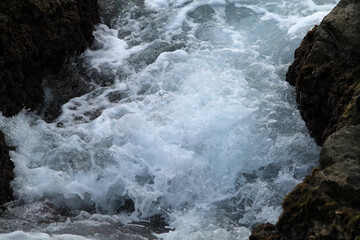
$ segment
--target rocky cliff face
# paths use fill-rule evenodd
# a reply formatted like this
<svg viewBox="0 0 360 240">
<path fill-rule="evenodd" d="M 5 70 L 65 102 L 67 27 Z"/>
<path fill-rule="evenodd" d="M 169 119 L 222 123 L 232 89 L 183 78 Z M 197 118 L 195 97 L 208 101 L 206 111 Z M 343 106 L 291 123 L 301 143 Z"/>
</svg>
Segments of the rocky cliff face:
<svg viewBox="0 0 360 240">
<path fill-rule="evenodd" d="M 359 82 L 360 70 L 360 3 L 355 0 L 342 0 L 338 5 L 329 15 L 325 17 L 321 24 L 309 32 L 295 53 L 295 60 L 289 69 L 286 80 L 296 87 L 297 98 L 302 116 L 306 123 L 311 134 L 321 146 L 328 136 L 345 125 L 349 122 L 351 108 L 356 100 L 355 98 L 360 94 Z"/>
<path fill-rule="evenodd" d="M 66 58 L 80 53 L 93 42 L 92 30 L 93 25 L 99 21 L 97 0 L 1 0 L 0 5 L 0 110 L 5 116 L 12 116 L 24 108 L 34 110 L 38 108 L 43 101 L 43 92 L 42 83 L 44 75 L 51 73 L 56 74 Z M 13 176 L 12 170 L 13 166 L 9 160 L 7 148 L 1 133 L 0 142 L 0 166 L 1 176 L 0 189 L 5 189 L 0 191 L 0 204 L 7 200 L 10 192 L 8 182 Z"/>
<path fill-rule="evenodd" d="M 56 71 L 67 56 L 71 56 L 75 53 L 80 53 L 93 41 L 92 30 L 92 26 L 98 22 L 97 5 L 97 0 L 3 0 L 0 4 L 0 65 L 1 69 L 0 76 L 0 109 L 5 116 L 10 116 L 15 114 L 24 108 L 31 109 L 35 109 L 42 102 L 43 94 L 41 85 L 43 76 L 46 71 Z"/>
<path fill-rule="evenodd" d="M 341 0 L 337 6 L 320 24 L 307 34 L 300 47 L 296 50 L 294 63 L 290 66 L 287 76 L 287 80 L 296 87 L 297 97 L 301 113 L 312 135 L 323 148 L 320 155 L 319 168 L 314 169 L 310 175 L 290 193 L 286 197 L 283 202 L 283 212 L 276 225 L 268 224 L 261 225 L 254 229 L 250 240 L 337 240 L 341 239 L 352 240 L 360 240 L 360 47 L 360 1 L 354 0 Z"/>
</svg>

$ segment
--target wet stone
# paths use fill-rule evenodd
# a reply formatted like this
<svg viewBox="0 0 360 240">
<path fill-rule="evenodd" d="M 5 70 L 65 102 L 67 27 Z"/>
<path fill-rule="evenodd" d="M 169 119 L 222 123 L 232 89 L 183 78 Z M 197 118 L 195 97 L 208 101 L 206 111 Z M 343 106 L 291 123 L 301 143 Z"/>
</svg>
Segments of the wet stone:
<svg viewBox="0 0 360 240">
<path fill-rule="evenodd" d="M 194 19 L 194 22 L 199 23 L 210 21 L 215 13 L 215 12 L 211 6 L 207 5 L 204 5 L 197 8 L 193 11 L 188 14 L 188 16 Z"/>
<path fill-rule="evenodd" d="M 120 91 L 116 91 L 109 93 L 107 96 L 108 100 L 113 103 L 118 102 L 123 99 L 128 97 L 129 95 L 128 93 Z"/>
<path fill-rule="evenodd" d="M 143 51 L 132 56 L 129 63 L 137 65 L 142 66 L 142 64 L 148 65 L 155 62 L 157 58 L 161 53 L 166 52 L 172 52 L 185 46 L 181 43 L 173 43 L 171 44 L 165 41 L 160 40 L 156 41 L 144 50 Z"/>
</svg>

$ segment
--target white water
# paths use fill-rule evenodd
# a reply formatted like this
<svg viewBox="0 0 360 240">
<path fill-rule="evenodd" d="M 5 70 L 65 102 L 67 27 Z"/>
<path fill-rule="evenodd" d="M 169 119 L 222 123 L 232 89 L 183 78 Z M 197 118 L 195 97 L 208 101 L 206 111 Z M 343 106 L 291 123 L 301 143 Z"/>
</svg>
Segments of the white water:
<svg viewBox="0 0 360 240">
<path fill-rule="evenodd" d="M 293 52 L 307 31 L 321 20 L 334 6 L 337 1 L 327 0 L 320 1 L 240 0 L 146 0 L 144 5 L 130 1 L 125 4 L 117 25 L 111 29 L 104 25 L 97 25 L 95 33 L 96 47 L 85 52 L 82 57 L 90 76 L 101 76 L 93 81 L 100 85 L 97 90 L 64 104 L 62 114 L 54 123 L 46 123 L 38 117 L 24 111 L 12 118 L 0 117 L 0 129 L 5 132 L 11 144 L 18 149 L 10 154 L 16 166 L 15 171 L 16 177 L 12 184 L 17 198 L 28 204 L 41 201 L 76 210 L 96 211 L 104 215 L 109 214 L 122 223 L 143 220 L 158 214 L 163 215 L 174 230 L 157 236 L 164 239 L 246 239 L 253 225 L 263 222 L 275 222 L 281 211 L 281 199 L 305 176 L 316 163 L 319 149 L 309 135 L 297 109 L 293 90 L 284 80 L 288 65 L 293 60 Z M 75 239 L 75 236 L 51 235 L 53 227 L 35 230 L 51 234 L 15 232 L 0 235 L 0 239 L 15 239 L 18 235 L 25 239 Z M 135 210 L 131 215 L 117 218 L 117 211 L 126 199 L 134 200 Z M 103 239 L 90 234 L 84 237 Z"/>
</svg>

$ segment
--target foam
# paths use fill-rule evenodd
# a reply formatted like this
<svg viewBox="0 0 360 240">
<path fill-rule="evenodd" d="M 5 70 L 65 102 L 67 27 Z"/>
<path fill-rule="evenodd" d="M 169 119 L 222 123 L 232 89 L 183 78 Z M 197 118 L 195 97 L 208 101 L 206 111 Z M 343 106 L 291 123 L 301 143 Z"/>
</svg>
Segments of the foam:
<svg viewBox="0 0 360 240">
<path fill-rule="evenodd" d="M 157 9 L 162 8 L 169 7 L 169 4 L 170 0 L 146 0 L 145 3 L 146 6 L 150 8 Z"/>
<path fill-rule="evenodd" d="M 100 25 L 95 26 L 95 30 L 93 34 L 96 38 L 96 44 L 103 47 L 96 50 L 87 49 L 83 55 L 92 67 L 100 71 L 101 66 L 105 65 L 111 68 L 115 68 L 124 63 L 123 61 L 131 55 L 136 53 L 146 48 L 149 45 L 145 44 L 136 46 L 129 48 L 127 43 L 125 41 L 118 38 L 118 30 L 111 29 L 107 26 L 103 24 L 98 24 Z"/>
<path fill-rule="evenodd" d="M 118 38 L 119 30 L 98 24 L 95 31 L 96 47 L 87 50 L 82 57 L 89 71 L 97 71 L 100 76 L 116 79 L 111 86 L 101 87 L 90 93 L 71 100 L 62 107 L 62 113 L 56 121 L 48 123 L 25 111 L 12 118 L 0 117 L 0 128 L 17 151 L 10 154 L 15 164 L 16 177 L 12 184 L 16 197 L 24 202 L 45 201 L 60 207 L 109 214 L 110 220 L 102 215 L 80 216 L 84 225 L 97 227 L 101 219 L 112 224 L 123 223 L 124 219 L 117 219 L 112 217 L 127 199 L 134 201 L 135 212 L 125 218 L 127 222 L 146 219 L 156 214 L 165 215 L 174 231 L 158 236 L 164 239 L 212 239 L 247 239 L 252 225 L 262 222 L 275 222 L 281 211 L 280 204 L 284 195 L 296 185 L 315 163 L 319 150 L 309 135 L 297 109 L 293 90 L 284 80 L 284 73 L 303 34 L 323 17 L 335 2 L 327 1 L 329 5 L 317 5 L 312 1 L 299 1 L 288 6 L 282 2 L 209 0 L 203 1 L 171 0 L 144 1 L 150 12 L 146 17 L 130 18 L 126 26 L 137 31 L 122 39 Z M 206 4 L 214 9 L 214 18 L 203 24 L 195 21 L 187 14 Z M 14 236 L 54 238 L 48 234 L 13 232 Z M 52 223 L 46 230 L 59 233 L 67 223 Z M 145 60 L 155 53 L 157 57 L 148 65 L 136 60 L 139 55 Z M 131 16 L 132 9 L 124 8 L 124 16 Z M 150 32 L 155 35 L 137 43 Z M 163 43 L 157 48 L 156 42 Z"/>
<path fill-rule="evenodd" d="M 329 12 L 320 11 L 308 16 L 301 18 L 299 18 L 295 21 L 293 22 L 297 22 L 288 30 L 288 34 L 292 35 L 298 32 L 299 32 L 299 30 L 306 28 L 306 29 L 310 26 L 320 23 L 320 22 L 328 13 Z"/>
<path fill-rule="evenodd" d="M 56 235 L 51 235 L 53 236 L 43 233 L 26 233 L 21 231 L 17 231 L 7 234 L 0 234 L 0 240 L 20 240 L 18 239 L 27 240 L 92 240 L 89 238 L 85 238 L 85 237 L 68 234 Z"/>
</svg>

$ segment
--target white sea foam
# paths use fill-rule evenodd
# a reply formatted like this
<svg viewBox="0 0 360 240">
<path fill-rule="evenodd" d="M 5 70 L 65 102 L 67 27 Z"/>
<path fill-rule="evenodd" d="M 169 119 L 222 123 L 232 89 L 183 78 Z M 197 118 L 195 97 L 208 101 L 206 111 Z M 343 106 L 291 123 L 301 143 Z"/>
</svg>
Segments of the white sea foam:
<svg viewBox="0 0 360 240">
<path fill-rule="evenodd" d="M 321 21 L 328 13 L 329 12 L 320 11 L 305 17 L 293 21 L 295 24 L 288 30 L 288 34 L 294 34 L 298 32 L 300 30 L 306 28 L 304 29 L 308 29 L 309 26 L 312 26 Z"/>
<path fill-rule="evenodd" d="M 136 53 L 146 48 L 147 44 L 136 46 L 129 48 L 126 42 L 118 38 L 118 30 L 113 29 L 109 29 L 106 25 L 100 24 L 95 27 L 94 36 L 96 37 L 96 41 L 100 48 L 96 50 L 87 49 L 84 54 L 86 55 L 88 61 L 94 69 L 100 70 L 100 66 L 106 66 L 112 69 L 116 69 L 119 65 L 124 64 L 123 60 L 127 59 L 131 55 Z"/>
<path fill-rule="evenodd" d="M 17 231 L 12 233 L 6 234 L 0 234 L 0 240 L 17 240 L 21 239 L 25 240 L 92 240 L 89 238 L 85 238 L 85 237 L 68 234 L 56 235 L 50 235 L 43 233 L 26 233 L 21 231 Z"/>
<path fill-rule="evenodd" d="M 96 72 L 104 78 L 110 77 L 116 79 L 111 86 L 101 87 L 90 93 L 71 100 L 62 107 L 62 114 L 54 123 L 48 123 L 25 111 L 12 118 L 0 117 L 0 129 L 5 132 L 10 144 L 18 148 L 10 154 L 15 164 L 16 177 L 12 184 L 16 197 L 26 202 L 44 201 L 78 210 L 93 210 L 114 214 L 129 199 L 133 200 L 135 209 L 127 221 L 145 220 L 157 213 L 165 216 L 170 226 L 176 230 L 157 236 L 164 239 L 246 239 L 250 232 L 250 227 L 259 222 L 275 222 L 281 211 L 280 204 L 284 195 L 294 187 L 309 171 L 316 161 L 319 149 L 309 135 L 296 107 L 293 90 L 284 80 L 284 73 L 302 36 L 329 11 L 335 2 L 328 0 L 324 6 L 308 0 L 286 3 L 282 1 L 230 1 L 214 0 L 196 1 L 176 0 L 145 1 L 145 6 L 153 10 L 148 11 L 130 6 L 123 9 L 127 21 L 117 29 L 110 29 L 104 25 L 98 25 L 95 32 L 96 47 L 83 53 L 82 58 L 90 72 Z M 47 239 L 62 239 L 67 236 L 15 232 L 2 236 L 21 235 L 25 240 L 37 236 Z M 54 222 L 45 231 L 59 233 L 59 224 Z M 118 36 L 125 29 L 134 29 L 120 40 Z M 83 224 L 99 224 L 90 217 Z M 144 17 L 134 17 L 140 9 Z"/>
</svg>

